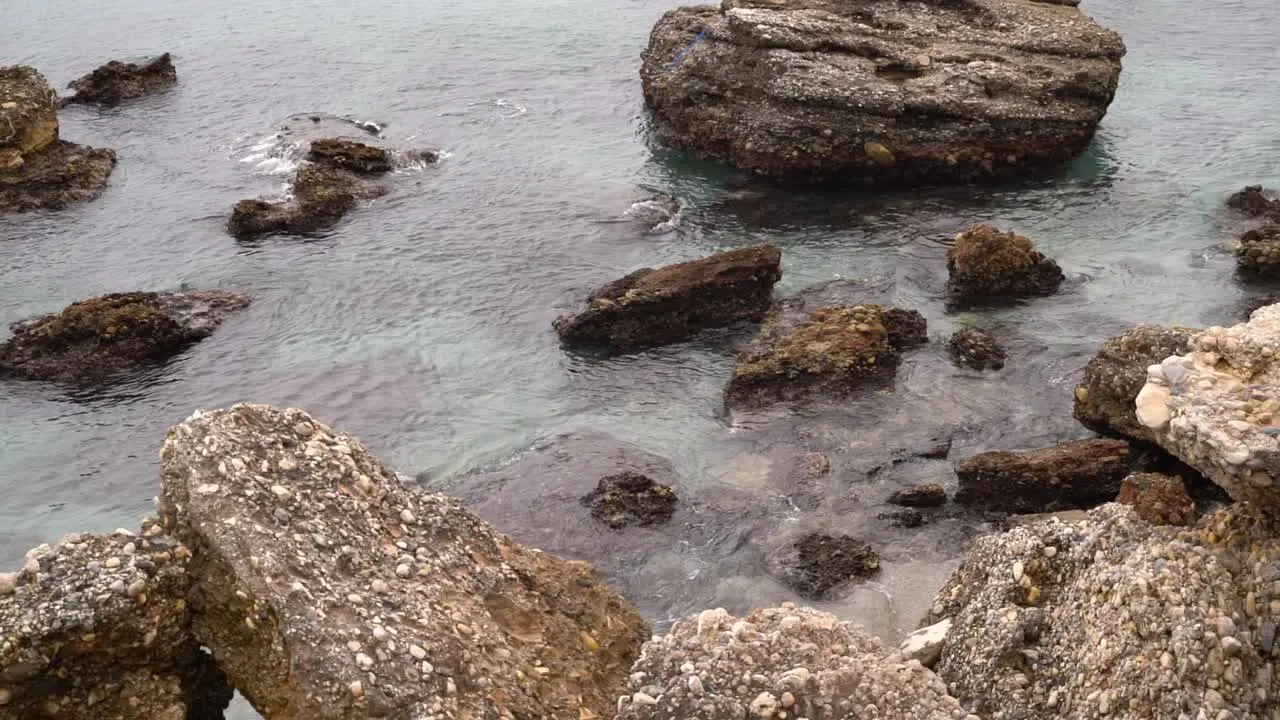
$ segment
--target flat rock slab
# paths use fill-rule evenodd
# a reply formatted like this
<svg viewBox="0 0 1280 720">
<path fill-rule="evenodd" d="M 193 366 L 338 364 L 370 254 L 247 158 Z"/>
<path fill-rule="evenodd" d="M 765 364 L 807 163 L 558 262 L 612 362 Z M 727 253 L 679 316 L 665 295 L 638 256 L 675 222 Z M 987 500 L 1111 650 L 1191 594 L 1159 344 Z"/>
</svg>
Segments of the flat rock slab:
<svg viewBox="0 0 1280 720">
<path fill-rule="evenodd" d="M 981 453 L 961 462 L 956 469 L 960 485 L 955 497 L 957 503 L 993 511 L 1017 513 L 1034 513 L 1092 507 L 1115 499 L 1122 481 L 1129 472 L 1129 447 L 1126 441 L 1107 439 L 1090 439 L 1024 453 L 997 451 Z"/>
<path fill-rule="evenodd" d="M 67 103 L 91 104 L 105 106 L 114 106 L 126 101 L 139 98 L 169 89 L 177 83 L 177 74 L 169 52 L 145 63 L 135 63 L 113 60 L 68 85 L 75 93 L 66 99 Z"/>
<path fill-rule="evenodd" d="M 852 180 L 880 185 L 971 181 L 1022 175 L 1074 159 L 1088 146 L 1117 89 L 1124 46 L 1120 38 L 1072 6 L 1021 0 L 959 0 L 952 2 L 789 0 L 727 0 L 723 3 L 671 9 L 655 24 L 642 57 L 641 84 L 661 141 L 699 157 L 726 162 L 748 172 L 788 180 Z"/>
<path fill-rule="evenodd" d="M 725 326 L 738 321 L 759 320 L 767 313 L 771 302 L 773 285 L 782 277 L 780 251 L 772 245 L 762 244 L 720 253 L 699 259 L 658 268 L 642 268 L 600 288 L 588 297 L 586 309 L 576 315 L 559 317 L 552 325 L 563 342 L 595 346 L 612 353 L 622 353 L 682 341 L 705 329 Z"/>
<path fill-rule="evenodd" d="M 569 562 L 517 545 L 450 499 L 409 489 L 354 438 L 336 433 L 301 411 L 240 404 L 229 409 L 195 415 L 169 431 L 162 453 L 163 493 L 160 504 L 165 525 L 193 549 L 192 572 L 202 579 L 192 596 L 196 636 L 211 649 L 236 688 L 268 719 L 539 718 L 571 719 L 609 716 L 647 630 L 645 622 L 581 563 Z"/>
</svg>

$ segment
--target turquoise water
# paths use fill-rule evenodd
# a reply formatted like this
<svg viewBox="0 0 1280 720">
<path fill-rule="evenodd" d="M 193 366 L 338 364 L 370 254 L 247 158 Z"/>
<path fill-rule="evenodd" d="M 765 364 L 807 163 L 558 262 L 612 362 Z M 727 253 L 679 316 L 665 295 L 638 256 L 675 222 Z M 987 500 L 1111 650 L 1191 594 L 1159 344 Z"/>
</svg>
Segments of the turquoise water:
<svg viewBox="0 0 1280 720">
<path fill-rule="evenodd" d="M 738 204 L 725 199 L 735 174 L 647 148 L 636 68 L 650 26 L 669 5 L 646 0 L 340 3 L 324 0 L 123 0 L 108 4 L 45 0 L 5 9 L 0 61 L 34 64 L 58 87 L 107 59 L 172 51 L 181 81 L 176 91 L 115 110 L 67 109 L 61 117 L 64 138 L 117 149 L 121 161 L 103 198 L 65 213 L 0 218 L 0 322 L 7 323 L 103 292 L 187 286 L 245 291 L 255 305 L 164 370 L 103 394 L 79 395 L 41 384 L 0 384 L 0 565 L 13 565 L 26 548 L 69 531 L 134 526 L 157 490 L 157 453 L 165 429 L 194 411 L 247 400 L 298 406 L 357 436 L 395 467 L 444 490 L 467 471 L 501 463 L 543 437 L 585 426 L 603 429 L 671 459 L 690 489 L 727 484 L 773 496 L 762 462 L 781 447 L 875 454 L 914 429 L 959 428 L 953 458 L 986 449 L 1034 447 L 1083 435 L 1070 417 L 1070 387 L 1101 340 L 1137 322 L 1224 323 L 1255 289 L 1237 283 L 1219 208 L 1226 195 L 1248 182 L 1280 183 L 1280 89 L 1274 81 L 1273 7 L 1263 2 L 1085 0 L 1085 10 L 1124 35 L 1129 49 L 1120 90 L 1090 153 L 1052 179 L 999 190 L 907 193 L 890 197 L 772 192 Z M 687 344 L 605 362 L 561 352 L 549 323 L 593 287 L 634 269 L 765 240 L 784 249 L 783 293 L 838 276 L 892 278 L 896 303 L 922 311 L 939 337 L 971 319 L 1001 328 L 1012 351 L 1007 371 L 984 377 L 953 369 L 935 347 L 908 358 L 894 392 L 845 409 L 819 409 L 798 420 L 724 418 L 718 398 L 742 334 L 718 334 Z M 238 161 L 291 114 L 324 111 L 385 122 L 392 142 L 438 146 L 449 154 L 439 166 L 396 176 L 393 191 L 321 238 L 236 242 L 222 228 L 234 201 L 278 190 L 283 180 Z M 879 586 L 830 606 L 889 635 L 911 625 L 958 555 L 963 527 L 915 531 L 870 527 L 881 490 L 851 473 L 836 490 L 872 500 L 821 515 L 825 527 L 877 536 L 887 567 Z M 1010 308 L 950 316 L 942 309 L 946 240 L 972 221 L 990 221 L 1029 235 L 1064 267 L 1070 280 L 1061 294 Z M 714 602 L 738 609 L 788 598 L 732 547 L 690 579 L 687 566 L 656 563 L 635 572 L 660 591 L 642 607 L 655 620 Z M 654 237 L 617 220 L 643 187 L 675 194 L 689 207 L 679 232 Z M 777 522 L 818 522 L 798 512 Z"/>
</svg>

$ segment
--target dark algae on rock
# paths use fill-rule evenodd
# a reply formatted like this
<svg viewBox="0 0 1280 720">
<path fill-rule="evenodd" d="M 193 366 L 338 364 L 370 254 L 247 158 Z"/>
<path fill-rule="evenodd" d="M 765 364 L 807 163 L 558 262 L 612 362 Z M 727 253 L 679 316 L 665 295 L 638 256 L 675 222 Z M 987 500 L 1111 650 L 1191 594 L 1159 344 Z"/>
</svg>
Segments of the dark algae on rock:
<svg viewBox="0 0 1280 720">
<path fill-rule="evenodd" d="M 661 523 L 670 519 L 675 510 L 677 496 L 671 487 L 657 483 L 648 477 L 635 472 L 626 471 L 601 478 L 597 488 L 582 498 L 583 504 L 589 507 L 593 516 L 613 528 L 617 529 L 633 524 L 643 526 Z"/>
<path fill-rule="evenodd" d="M 69 84 L 69 88 L 75 92 L 65 102 L 111 106 L 169 89 L 177 83 L 177 74 L 169 53 L 165 53 L 145 63 L 135 63 L 113 60 Z"/>
<path fill-rule="evenodd" d="M 953 247 L 948 251 L 947 264 L 949 275 L 948 290 L 954 302 L 960 304 L 1005 298 L 1045 296 L 1056 292 L 1064 279 L 1064 274 L 1056 262 L 1042 255 L 1028 238 L 1012 232 L 1004 232 L 987 225 L 973 225 L 956 237 Z"/>
<path fill-rule="evenodd" d="M 869 577 L 879 572 L 880 562 L 878 556 L 868 543 L 845 535 L 832 535 L 820 533 L 810 533 L 798 539 L 791 550 L 794 554 L 794 568 L 783 571 L 783 581 L 790 585 L 803 597 L 809 599 L 822 599 L 832 590 L 852 579 Z"/>
</svg>

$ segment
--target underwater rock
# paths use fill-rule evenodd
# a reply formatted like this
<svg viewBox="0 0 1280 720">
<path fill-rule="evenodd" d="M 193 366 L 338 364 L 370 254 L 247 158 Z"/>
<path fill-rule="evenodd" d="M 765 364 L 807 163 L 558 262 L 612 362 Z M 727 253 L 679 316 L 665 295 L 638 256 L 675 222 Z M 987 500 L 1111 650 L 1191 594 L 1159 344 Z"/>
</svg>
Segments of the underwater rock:
<svg viewBox="0 0 1280 720">
<path fill-rule="evenodd" d="M 954 362 L 958 365 L 976 370 L 998 370 L 1003 368 L 1006 360 L 1006 351 L 987 331 L 974 327 L 965 327 L 954 333 L 948 341 L 948 350 Z"/>
<path fill-rule="evenodd" d="M 795 590 L 802 597 L 813 600 L 826 599 L 831 591 L 854 579 L 871 577 L 880 571 L 880 558 L 868 543 L 843 534 L 809 533 L 784 544 L 770 555 L 769 562 L 771 572 L 781 582 Z"/>
<path fill-rule="evenodd" d="M 633 524 L 644 526 L 662 523 L 670 519 L 674 512 L 677 498 L 671 486 L 658 484 L 646 476 L 626 471 L 601 478 L 598 487 L 582 498 L 583 504 L 589 507 L 593 516 L 614 529 Z"/>
<path fill-rule="evenodd" d="M 986 510 L 1015 513 L 1040 513 L 1073 508 L 1089 508 L 1115 499 L 1122 481 L 1129 473 L 1128 442 L 1110 439 L 1088 439 L 1024 453 L 997 451 L 980 453 L 960 463 L 956 469 L 960 485 L 955 497 L 957 503 Z"/>
<path fill-rule="evenodd" d="M 1081 383 L 1074 390 L 1074 417 L 1086 427 L 1096 432 L 1119 435 L 1148 442 L 1154 441 L 1154 433 L 1138 421 L 1135 412 L 1135 400 L 1146 382 L 1148 365 L 1161 363 L 1166 357 L 1187 353 L 1194 329 L 1175 326 L 1139 325 L 1105 342 L 1091 361 L 1086 365 Z"/>
<path fill-rule="evenodd" d="M 137 64 L 113 60 L 69 84 L 69 88 L 75 92 L 64 102 L 111 106 L 166 90 L 177 83 L 177 75 L 169 53 L 165 53 L 147 63 Z"/>
<path fill-rule="evenodd" d="M 1002 232 L 988 225 L 973 225 L 956 236 L 954 245 L 948 252 L 947 265 L 949 274 L 948 291 L 954 300 L 962 303 L 993 298 L 1046 296 L 1055 293 L 1065 278 L 1057 263 L 1039 253 L 1029 239 L 1011 232 Z"/>
</svg>

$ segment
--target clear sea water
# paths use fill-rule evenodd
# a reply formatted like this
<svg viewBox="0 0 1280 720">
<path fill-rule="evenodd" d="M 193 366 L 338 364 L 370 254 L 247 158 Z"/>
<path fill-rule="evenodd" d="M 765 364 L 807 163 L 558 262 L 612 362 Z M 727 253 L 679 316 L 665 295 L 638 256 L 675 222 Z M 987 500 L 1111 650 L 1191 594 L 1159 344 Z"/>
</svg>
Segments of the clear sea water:
<svg viewBox="0 0 1280 720">
<path fill-rule="evenodd" d="M 174 91 L 110 111 L 71 107 L 61 114 L 64 138 L 117 149 L 120 162 L 102 198 L 68 212 L 0 218 L 0 324 L 59 309 L 77 299 L 111 291 L 189 287 L 247 291 L 256 304 L 168 367 L 102 394 L 84 395 L 37 383 L 0 383 L 0 565 L 16 565 L 25 549 L 70 531 L 134 526 L 157 492 L 157 454 L 165 429 L 194 410 L 250 401 L 298 406 L 357 436 L 395 467 L 445 491 L 467 471 L 502 463 L 544 437 L 582 427 L 599 428 L 671 459 L 689 489 L 736 483 L 780 445 L 804 450 L 803 424 L 846 432 L 847 447 L 871 454 L 892 443 L 892 428 L 962 427 L 952 458 L 992 448 L 1030 448 L 1085 435 L 1069 416 L 1072 384 L 1100 341 L 1137 322 L 1231 323 L 1242 300 L 1266 290 L 1238 283 L 1220 208 L 1225 196 L 1246 183 L 1280 183 L 1280 87 L 1275 82 L 1274 6 L 1263 1 L 1085 0 L 1086 11 L 1123 34 L 1129 48 L 1120 89 L 1089 153 L 1052 179 L 999 189 L 870 196 L 774 192 L 746 204 L 723 201 L 735 174 L 646 146 L 637 69 L 650 26 L 671 4 L 651 0 L 427 1 L 211 0 L 18 0 L 7 5 L 0 28 L 0 63 L 32 63 L 58 87 L 107 60 L 172 51 L 181 81 Z M 907 359 L 894 392 L 798 418 L 744 422 L 722 416 L 719 395 L 733 362 L 734 333 L 606 362 L 571 356 L 560 350 L 549 323 L 593 287 L 632 270 L 762 241 L 783 248 L 785 293 L 838 276 L 892 278 L 897 303 L 923 311 L 936 337 L 971 321 L 1000 327 L 1012 353 L 1005 372 L 981 376 L 952 368 L 935 347 Z M 384 123 L 392 143 L 441 147 L 449 156 L 439 166 L 396 176 L 391 194 L 352 214 L 325 237 L 237 242 L 222 227 L 235 200 L 279 191 L 285 178 L 240 161 L 290 115 L 321 111 Z M 946 240 L 974 220 L 993 222 L 1031 236 L 1070 276 L 1063 293 L 1013 307 L 949 316 L 942 307 Z M 959 556 L 958 530 L 872 530 L 870 509 L 823 517 L 836 530 L 879 536 L 887 559 L 874 603 L 858 593 L 829 606 L 890 636 L 912 626 Z M 714 602 L 738 610 L 789 598 L 780 585 L 728 561 L 695 577 L 649 568 L 655 587 L 681 587 L 678 602 L 651 598 L 642 607 L 655 621 Z M 644 187 L 675 195 L 689 208 L 678 232 L 654 236 L 618 219 Z M 852 492 L 868 480 L 852 474 L 833 481 Z"/>
</svg>

